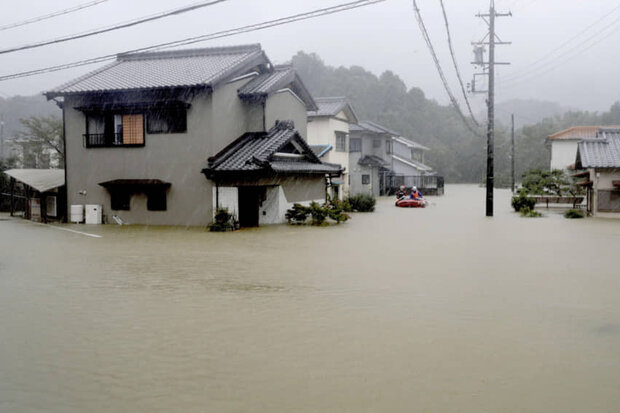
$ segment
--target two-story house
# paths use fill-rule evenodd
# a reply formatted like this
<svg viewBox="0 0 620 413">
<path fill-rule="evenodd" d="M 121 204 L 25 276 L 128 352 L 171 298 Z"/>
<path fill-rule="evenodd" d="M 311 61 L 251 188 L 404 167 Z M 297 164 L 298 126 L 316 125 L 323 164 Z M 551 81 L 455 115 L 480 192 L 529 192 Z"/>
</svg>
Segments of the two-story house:
<svg viewBox="0 0 620 413">
<path fill-rule="evenodd" d="M 404 137 L 398 133 L 371 121 L 363 121 L 358 124 L 350 126 L 350 137 L 349 141 L 350 155 L 349 161 L 350 169 L 351 194 L 368 193 L 376 196 L 385 194 L 394 188 L 403 185 L 410 187 L 417 185 L 418 177 L 433 174 L 432 168 L 424 164 L 424 153 L 429 149 Z"/>
<path fill-rule="evenodd" d="M 349 136 L 349 125 L 357 123 L 358 119 L 352 107 L 345 97 L 320 97 L 315 99 L 317 110 L 307 112 L 308 120 L 308 134 L 307 141 L 322 160 L 326 162 L 343 165 L 345 169 L 341 178 L 337 179 L 332 179 L 330 196 L 337 199 L 342 199 L 349 194 L 349 148 L 348 144 Z"/>
<path fill-rule="evenodd" d="M 227 207 L 235 213 L 243 226 L 282 222 L 286 210 L 293 202 L 325 199 L 325 174 L 340 175 L 341 167 L 322 163 L 306 143 L 306 112 L 318 108 L 292 67 L 274 67 L 259 45 L 142 53 L 120 54 L 114 62 L 47 92 L 46 96 L 59 102 L 63 109 L 66 155 L 67 204 L 98 204 L 103 206 L 104 216 L 109 223 L 114 214 L 129 223 L 202 226 L 211 222 L 216 207 Z"/>
</svg>

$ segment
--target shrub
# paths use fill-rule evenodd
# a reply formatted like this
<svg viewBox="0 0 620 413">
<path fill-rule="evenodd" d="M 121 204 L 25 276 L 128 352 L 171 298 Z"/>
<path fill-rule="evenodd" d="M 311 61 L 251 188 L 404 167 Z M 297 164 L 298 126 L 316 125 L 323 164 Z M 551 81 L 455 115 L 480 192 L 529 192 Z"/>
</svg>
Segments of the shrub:
<svg viewBox="0 0 620 413">
<path fill-rule="evenodd" d="M 329 204 L 330 208 L 333 209 L 338 209 L 344 212 L 353 212 L 353 209 L 350 202 L 346 199 L 342 201 L 341 201 L 337 199 L 330 199 Z"/>
<path fill-rule="evenodd" d="M 325 221 L 328 215 L 328 209 L 326 205 L 320 205 L 315 202 L 311 202 L 309 209 L 312 219 L 312 225 L 319 226 L 323 226 L 328 224 Z"/>
<path fill-rule="evenodd" d="M 576 209 L 570 209 L 564 213 L 564 217 L 570 219 L 578 219 L 583 218 L 585 217 L 585 213 L 583 211 Z"/>
<path fill-rule="evenodd" d="M 296 225 L 302 225 L 306 223 L 307 218 L 310 213 L 309 208 L 297 203 L 295 203 L 291 209 L 287 210 L 285 216 L 289 224 Z"/>
<path fill-rule="evenodd" d="M 528 207 L 523 207 L 520 211 L 521 216 L 526 217 L 534 218 L 535 217 L 541 217 L 544 215 L 543 214 Z"/>
<path fill-rule="evenodd" d="M 373 212 L 375 208 L 376 200 L 372 195 L 368 194 L 360 194 L 348 198 L 347 202 L 348 201 L 351 206 L 352 210 L 359 212 Z"/>
<path fill-rule="evenodd" d="M 511 204 L 515 211 L 518 212 L 525 208 L 529 210 L 534 210 L 535 204 L 536 203 L 535 199 L 530 198 L 526 197 L 525 193 L 523 190 L 518 196 L 512 197 Z"/>
<path fill-rule="evenodd" d="M 217 232 L 231 231 L 237 229 L 237 223 L 233 215 L 225 208 L 222 208 L 217 210 L 214 217 L 214 221 L 208 226 L 210 231 Z"/>
</svg>

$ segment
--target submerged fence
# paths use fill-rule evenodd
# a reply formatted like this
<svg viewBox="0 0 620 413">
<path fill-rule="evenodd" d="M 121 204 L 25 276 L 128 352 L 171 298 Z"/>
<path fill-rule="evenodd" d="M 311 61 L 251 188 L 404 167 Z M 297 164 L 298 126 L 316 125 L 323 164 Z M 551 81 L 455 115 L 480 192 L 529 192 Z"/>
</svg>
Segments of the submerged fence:
<svg viewBox="0 0 620 413">
<path fill-rule="evenodd" d="M 433 175 L 429 176 L 386 176 L 386 191 L 389 196 L 396 193 L 401 186 L 405 186 L 408 190 L 414 186 L 424 195 L 444 195 L 444 179 L 442 176 Z"/>
</svg>

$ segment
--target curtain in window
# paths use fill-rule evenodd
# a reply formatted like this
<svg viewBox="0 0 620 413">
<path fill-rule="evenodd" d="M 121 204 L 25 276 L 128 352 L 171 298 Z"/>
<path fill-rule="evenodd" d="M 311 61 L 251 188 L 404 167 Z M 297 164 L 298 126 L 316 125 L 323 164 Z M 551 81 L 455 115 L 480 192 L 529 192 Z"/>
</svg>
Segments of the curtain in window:
<svg viewBox="0 0 620 413">
<path fill-rule="evenodd" d="M 144 144 L 144 123 L 142 114 L 134 114 L 132 115 L 123 115 L 122 117 L 123 145 L 131 145 Z"/>
</svg>

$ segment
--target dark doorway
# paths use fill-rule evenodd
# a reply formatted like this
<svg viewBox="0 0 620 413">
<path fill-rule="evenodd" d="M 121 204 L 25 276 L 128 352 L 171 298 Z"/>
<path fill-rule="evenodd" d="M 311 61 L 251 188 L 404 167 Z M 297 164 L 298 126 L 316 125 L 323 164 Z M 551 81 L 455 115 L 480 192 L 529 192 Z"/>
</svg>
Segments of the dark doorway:
<svg viewBox="0 0 620 413">
<path fill-rule="evenodd" d="M 259 209 L 264 199 L 266 192 L 265 187 L 255 186 L 250 186 L 248 187 L 239 187 L 238 190 L 239 214 L 239 223 L 241 227 L 259 227 Z"/>
</svg>

